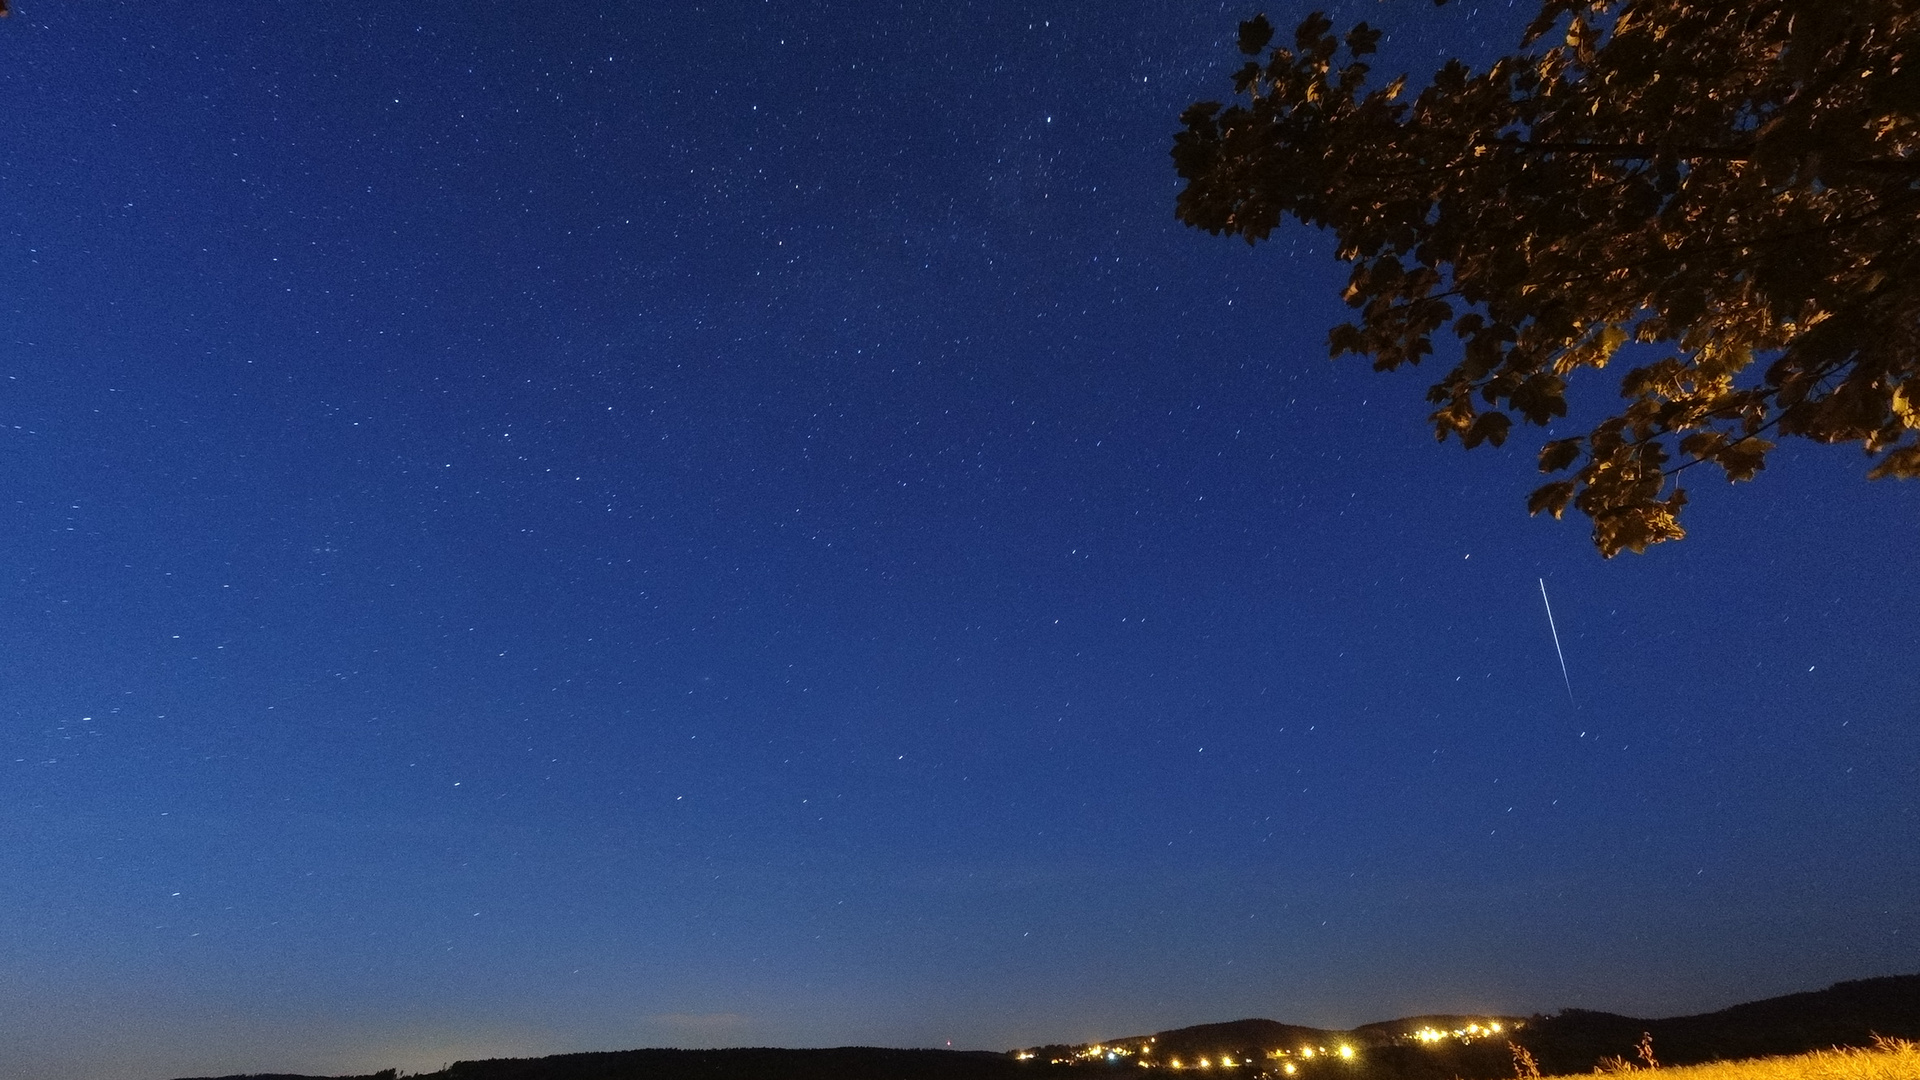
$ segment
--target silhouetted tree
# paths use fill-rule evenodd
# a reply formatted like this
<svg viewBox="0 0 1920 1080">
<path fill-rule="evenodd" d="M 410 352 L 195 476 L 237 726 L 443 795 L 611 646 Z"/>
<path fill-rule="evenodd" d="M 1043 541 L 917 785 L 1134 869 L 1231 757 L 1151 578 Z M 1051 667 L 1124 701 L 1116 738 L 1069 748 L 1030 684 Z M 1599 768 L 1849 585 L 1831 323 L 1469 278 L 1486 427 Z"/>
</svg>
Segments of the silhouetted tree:
<svg viewBox="0 0 1920 1080">
<path fill-rule="evenodd" d="M 1239 49 L 1253 57 L 1234 77 L 1235 103 L 1200 102 L 1185 110 L 1172 153 L 1185 186 L 1176 213 L 1188 225 L 1260 241 L 1287 217 L 1331 231 L 1352 271 L 1345 298 L 1360 316 L 1330 333 L 1331 354 L 1364 354 L 1382 371 L 1421 361 L 1442 329 L 1460 340 L 1459 360 L 1428 392 L 1437 438 L 1501 444 L 1516 414 L 1542 427 L 1567 414 L 1567 377 L 1609 364 L 1625 345 L 1636 362 L 1620 381 L 1626 405 L 1582 436 L 1546 441 L 1538 456 L 1542 473 L 1573 472 L 1534 491 L 1528 509 L 1560 516 L 1570 503 L 1592 519 L 1594 542 L 1605 556 L 1685 535 L 1676 518 L 1687 497 L 1675 474 L 1707 461 L 1738 482 L 1761 470 L 1773 435 L 1862 444 L 1875 477 L 1920 477 L 1920 4 L 1913 0 L 1547 0 L 1516 51 L 1479 72 L 1452 60 L 1409 101 L 1404 77 L 1377 86 L 1364 60 L 1380 36 L 1363 22 L 1337 38 L 1329 18 L 1313 13 L 1279 46 L 1264 15 L 1240 24 Z"/>
</svg>

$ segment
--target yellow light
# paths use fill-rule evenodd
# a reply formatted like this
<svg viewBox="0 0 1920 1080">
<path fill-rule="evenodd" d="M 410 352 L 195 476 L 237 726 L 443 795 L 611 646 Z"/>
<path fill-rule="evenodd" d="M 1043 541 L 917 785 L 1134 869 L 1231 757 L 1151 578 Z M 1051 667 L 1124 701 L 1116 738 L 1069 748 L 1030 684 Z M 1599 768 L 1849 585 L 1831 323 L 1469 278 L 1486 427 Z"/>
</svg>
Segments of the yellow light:
<svg viewBox="0 0 1920 1080">
<path fill-rule="evenodd" d="M 1313 1047 L 1303 1047 L 1301 1053 L 1304 1058 L 1312 1058 L 1315 1052 Z"/>
<path fill-rule="evenodd" d="M 1211 1068 L 1211 1063 L 1209 1059 L 1204 1057 L 1200 1060 L 1199 1067 L 1203 1068 Z"/>
<path fill-rule="evenodd" d="M 1491 1029 L 1494 1033 L 1498 1033 L 1502 1031 L 1501 1025 L 1497 1023 L 1491 1024 Z"/>
<path fill-rule="evenodd" d="M 1295 1065 L 1290 1062 L 1283 1064 L 1283 1071 L 1288 1075 L 1294 1075 L 1297 1070 Z"/>
<path fill-rule="evenodd" d="M 1342 1045 L 1339 1049 L 1339 1055 L 1344 1059 L 1352 1059 L 1355 1053 L 1353 1048 L 1348 1045 Z"/>
</svg>

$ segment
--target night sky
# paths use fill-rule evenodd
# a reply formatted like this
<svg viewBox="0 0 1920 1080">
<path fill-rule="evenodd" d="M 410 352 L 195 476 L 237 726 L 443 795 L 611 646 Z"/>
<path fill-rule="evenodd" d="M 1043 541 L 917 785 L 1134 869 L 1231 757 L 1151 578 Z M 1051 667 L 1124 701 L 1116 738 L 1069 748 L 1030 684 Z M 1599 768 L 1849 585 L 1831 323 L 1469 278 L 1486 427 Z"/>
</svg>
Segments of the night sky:
<svg viewBox="0 0 1920 1080">
<path fill-rule="evenodd" d="M 1183 105 L 1227 93 L 1240 5 L 1163 0 L 1098 3 L 162 4 L 17 0 L 0 52 L 0 1077 L 113 1080 L 260 1070 L 426 1070 L 460 1058 L 651 1046 L 882 1044 L 1002 1049 L 1254 1016 L 1336 1027 L 1427 1011 L 1682 1013 L 1920 967 L 1920 486 L 1868 482 L 1858 449 L 1785 446 L 1751 485 L 1695 478 L 1686 541 L 1604 562 L 1579 521 L 1526 517 L 1538 433 L 1471 454 L 1432 442 L 1419 370 L 1387 375 L 1325 357 L 1344 274 L 1325 237 L 1294 226 L 1258 249 L 1180 227 L 1168 148 Z M 1388 25 L 1384 67 L 1425 72 L 1443 55 L 1507 48 L 1531 10 L 1405 2 L 1334 7 Z M 1604 372 L 1574 386 L 1577 413 L 1618 400 Z M 1543 578 L 1564 650 L 1570 701 L 1541 599 Z"/>
</svg>

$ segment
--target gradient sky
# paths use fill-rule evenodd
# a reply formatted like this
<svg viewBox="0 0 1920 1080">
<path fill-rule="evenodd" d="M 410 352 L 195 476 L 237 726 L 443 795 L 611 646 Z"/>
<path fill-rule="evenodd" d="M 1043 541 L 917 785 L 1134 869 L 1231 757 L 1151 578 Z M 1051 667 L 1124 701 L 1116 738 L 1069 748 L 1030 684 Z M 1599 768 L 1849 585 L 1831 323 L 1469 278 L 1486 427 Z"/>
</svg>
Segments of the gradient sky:
<svg viewBox="0 0 1920 1080">
<path fill-rule="evenodd" d="M 1241 5 L 1164 0 L 1099 3 L 155 3 L 20 0 L 0 31 L 0 485 L 0 1077 L 111 1080 L 259 1070 L 429 1069 L 456 1058 L 661 1045 L 1031 1045 L 1252 1016 L 1337 1027 L 1425 1011 L 1597 1009 L 1667 1015 L 1920 967 L 1920 486 L 1868 482 L 1857 450 L 1787 446 L 1752 485 L 1696 480 L 1687 541 L 1603 562 L 1580 524 L 1525 516 L 1536 437 L 1469 454 L 1431 441 L 1418 371 L 1386 376 L 1324 358 L 1343 274 L 1323 237 L 1295 228 L 1256 250 L 1175 224 L 1169 139 L 1185 103 L 1226 93 Z M 1334 8 L 1388 24 L 1387 66 L 1507 46 L 1527 10 L 1404 2 Z M 1568 702 L 1537 581 L 1550 589 L 1575 703 Z M 1574 384 L 1593 411 L 1615 399 L 1606 379 Z"/>
</svg>

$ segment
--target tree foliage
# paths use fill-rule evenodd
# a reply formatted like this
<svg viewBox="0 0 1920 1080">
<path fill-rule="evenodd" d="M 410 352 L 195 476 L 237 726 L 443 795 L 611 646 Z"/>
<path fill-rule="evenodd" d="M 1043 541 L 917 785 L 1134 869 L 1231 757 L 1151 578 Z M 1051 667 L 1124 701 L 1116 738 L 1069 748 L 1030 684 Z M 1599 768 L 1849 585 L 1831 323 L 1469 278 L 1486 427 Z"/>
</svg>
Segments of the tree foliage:
<svg viewBox="0 0 1920 1080">
<path fill-rule="evenodd" d="M 1863 445 L 1875 478 L 1920 475 L 1920 0 L 1547 0 L 1516 51 L 1481 71 L 1451 60 L 1410 100 L 1405 76 L 1379 85 L 1366 62 L 1381 33 L 1361 22 L 1342 36 L 1317 12 L 1280 44 L 1264 15 L 1241 24 L 1234 103 L 1189 106 L 1172 152 L 1184 186 L 1176 214 L 1190 225 L 1259 242 L 1288 217 L 1331 231 L 1352 271 L 1345 297 L 1359 317 L 1330 333 L 1331 355 L 1364 354 L 1379 371 L 1422 362 L 1444 331 L 1458 339 L 1458 363 L 1427 391 L 1437 438 L 1500 445 L 1518 417 L 1542 427 L 1567 414 L 1567 380 L 1577 371 L 1635 359 L 1620 381 L 1625 407 L 1583 435 L 1546 441 L 1538 454 L 1542 473 L 1569 472 L 1532 493 L 1530 512 L 1583 511 L 1605 556 L 1683 536 L 1679 472 L 1705 461 L 1735 482 L 1755 476 L 1779 435 Z"/>
</svg>

